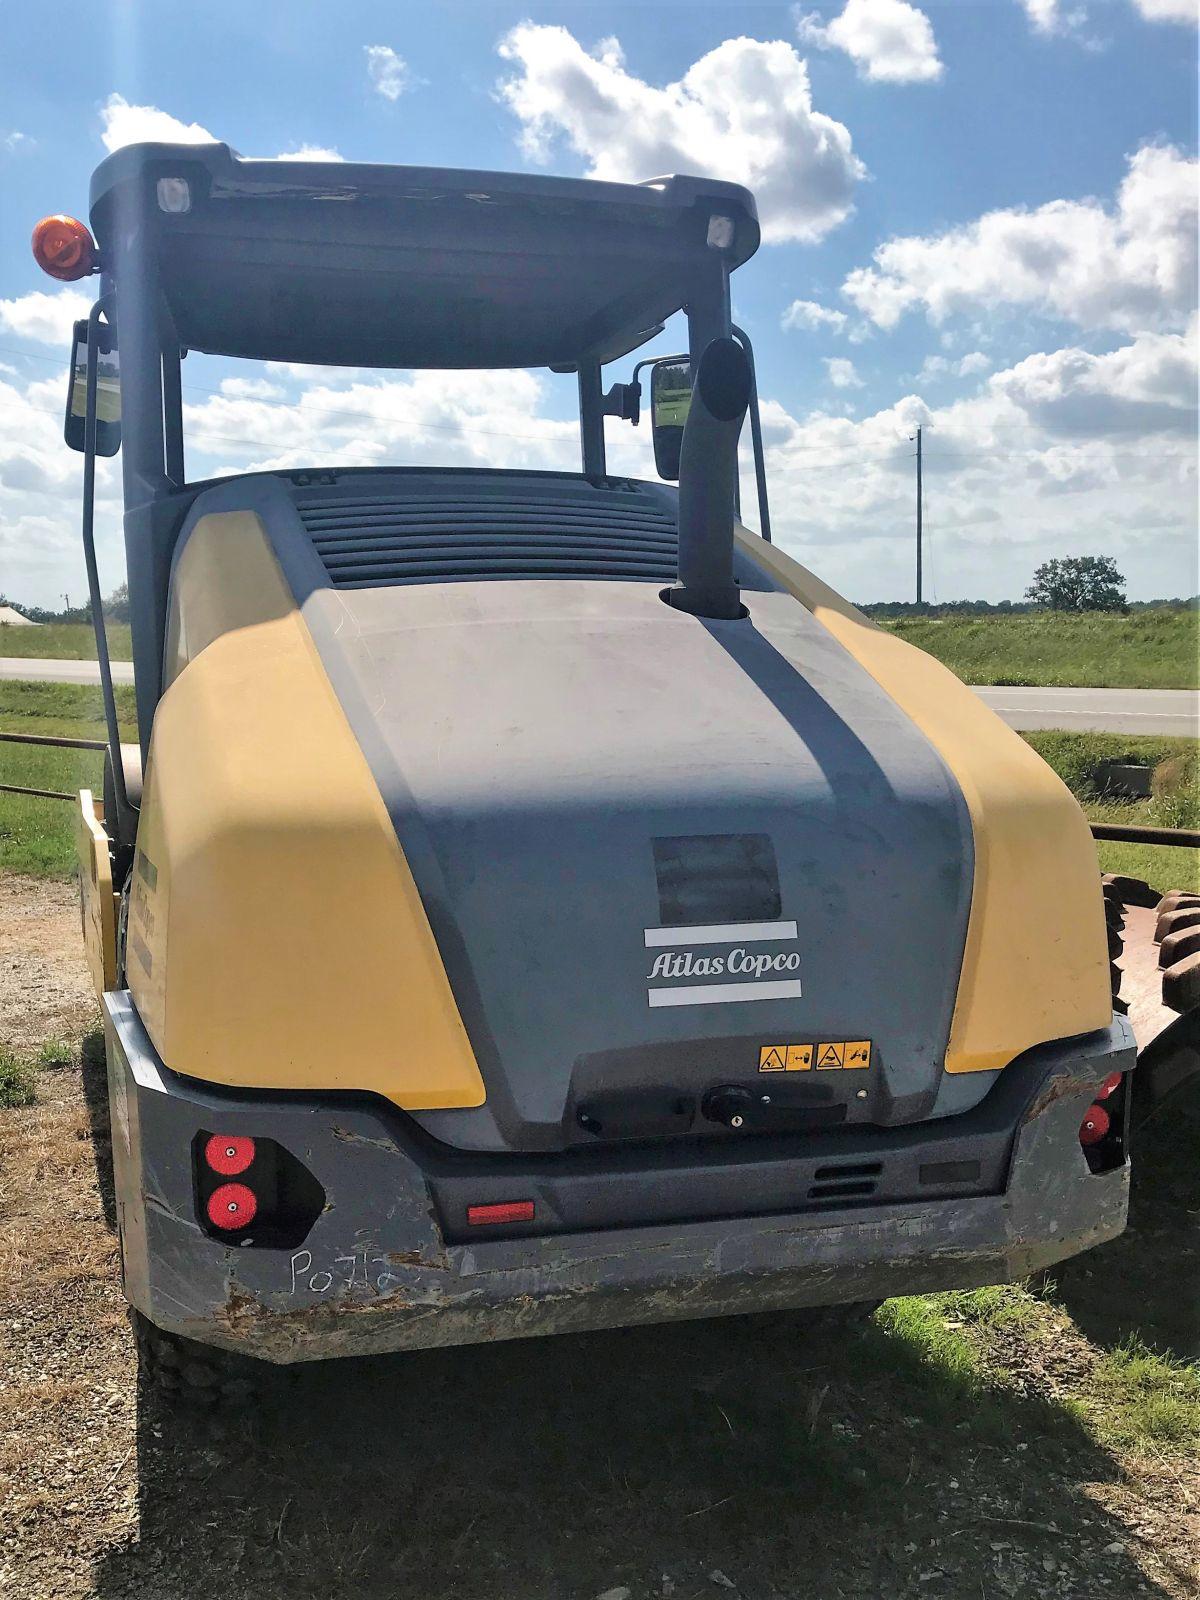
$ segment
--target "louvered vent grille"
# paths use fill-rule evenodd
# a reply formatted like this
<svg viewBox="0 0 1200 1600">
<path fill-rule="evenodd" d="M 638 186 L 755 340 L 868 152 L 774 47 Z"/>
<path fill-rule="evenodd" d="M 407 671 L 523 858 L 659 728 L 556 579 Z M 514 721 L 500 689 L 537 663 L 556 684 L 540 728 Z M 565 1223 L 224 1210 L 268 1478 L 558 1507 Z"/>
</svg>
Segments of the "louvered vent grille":
<svg viewBox="0 0 1200 1600">
<path fill-rule="evenodd" d="M 636 489 L 604 489 L 570 481 L 536 489 L 520 485 L 474 486 L 459 481 L 444 488 L 419 483 L 297 492 L 296 507 L 336 589 L 346 589 L 454 580 L 564 577 L 671 581 L 676 573 L 677 537 L 672 514 L 652 496 Z"/>
</svg>

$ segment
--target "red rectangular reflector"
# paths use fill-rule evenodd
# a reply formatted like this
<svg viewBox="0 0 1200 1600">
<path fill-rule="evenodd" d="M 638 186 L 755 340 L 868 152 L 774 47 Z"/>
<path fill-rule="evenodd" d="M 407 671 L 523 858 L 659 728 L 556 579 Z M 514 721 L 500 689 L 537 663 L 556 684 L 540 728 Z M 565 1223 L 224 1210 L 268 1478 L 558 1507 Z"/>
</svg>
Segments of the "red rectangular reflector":
<svg viewBox="0 0 1200 1600">
<path fill-rule="evenodd" d="M 529 1200 L 522 1201 L 468 1206 L 467 1211 L 467 1220 L 469 1225 L 489 1225 L 533 1221 L 535 1213 L 534 1201 Z"/>
</svg>

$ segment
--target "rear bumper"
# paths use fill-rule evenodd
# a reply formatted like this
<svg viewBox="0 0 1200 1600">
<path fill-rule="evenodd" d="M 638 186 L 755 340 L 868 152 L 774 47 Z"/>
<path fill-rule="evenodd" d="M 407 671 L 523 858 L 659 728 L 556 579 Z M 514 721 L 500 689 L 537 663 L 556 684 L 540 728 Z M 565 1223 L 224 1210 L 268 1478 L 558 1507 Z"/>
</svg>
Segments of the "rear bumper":
<svg viewBox="0 0 1200 1600">
<path fill-rule="evenodd" d="M 1133 1035 L 1119 1016 L 1108 1031 L 1033 1052 L 1026 1062 L 993 1192 L 819 1204 L 705 1221 L 668 1221 L 454 1242 L 444 1197 L 459 1190 L 431 1178 L 418 1152 L 398 1138 L 392 1118 L 373 1104 L 219 1092 L 165 1071 L 125 993 L 105 996 L 116 1193 L 127 1297 L 153 1324 L 207 1343 L 283 1362 L 877 1298 L 1018 1279 L 1117 1235 L 1126 1225 L 1128 1166 L 1092 1175 L 1078 1143 L 1078 1127 L 1101 1079 L 1134 1066 Z M 294 1249 L 234 1248 L 208 1236 L 197 1223 L 191 1145 L 199 1128 L 275 1139 L 308 1167 L 325 1189 L 326 1206 L 302 1244 Z M 955 1128 L 929 1123 L 889 1134 L 890 1147 L 914 1165 L 943 1160 L 966 1120 L 955 1118 Z M 555 1208 L 553 1185 L 546 1183 L 547 1209 Z M 498 1197 L 481 1185 L 480 1201 Z"/>
</svg>

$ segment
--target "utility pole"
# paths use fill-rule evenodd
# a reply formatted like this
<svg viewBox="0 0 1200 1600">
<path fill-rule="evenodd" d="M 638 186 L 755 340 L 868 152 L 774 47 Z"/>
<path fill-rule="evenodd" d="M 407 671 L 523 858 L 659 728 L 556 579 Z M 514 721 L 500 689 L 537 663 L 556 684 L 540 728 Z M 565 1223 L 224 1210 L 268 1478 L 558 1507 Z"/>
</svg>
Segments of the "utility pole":
<svg viewBox="0 0 1200 1600">
<path fill-rule="evenodd" d="M 918 425 L 916 431 L 916 599 L 918 604 L 922 604 L 923 572 L 922 525 L 923 517 L 923 485 L 922 481 L 923 461 L 922 451 L 923 437 L 923 425 Z"/>
</svg>

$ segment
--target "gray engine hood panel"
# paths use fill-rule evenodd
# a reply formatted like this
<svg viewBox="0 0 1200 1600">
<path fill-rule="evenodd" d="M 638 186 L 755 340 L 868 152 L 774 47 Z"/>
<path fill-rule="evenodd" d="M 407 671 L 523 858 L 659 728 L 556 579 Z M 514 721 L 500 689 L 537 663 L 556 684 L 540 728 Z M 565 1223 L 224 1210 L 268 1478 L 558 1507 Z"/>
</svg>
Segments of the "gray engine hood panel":
<svg viewBox="0 0 1200 1600">
<path fill-rule="evenodd" d="M 717 1083 L 774 1084 L 757 1070 L 761 1047 L 829 1041 L 872 1041 L 870 1070 L 808 1074 L 852 1121 L 907 1122 L 928 1115 L 937 1095 L 963 951 L 973 866 L 970 823 L 959 791 L 940 759 L 900 710 L 797 601 L 782 593 L 744 593 L 750 616 L 739 622 L 704 622 L 664 606 L 654 583 L 554 580 L 305 590 L 304 613 L 335 688 L 372 767 L 416 879 L 488 1088 L 484 1108 L 415 1114 L 433 1136 L 464 1148 L 553 1148 L 582 1140 L 576 1101 L 603 1090 L 667 1085 L 700 1094 Z M 778 913 L 749 935 L 720 927 L 700 943 L 661 899 L 654 841 L 766 836 L 778 879 Z M 655 990 L 726 984 L 736 966 L 736 983 L 774 983 L 760 998 L 653 1000 Z"/>
</svg>

